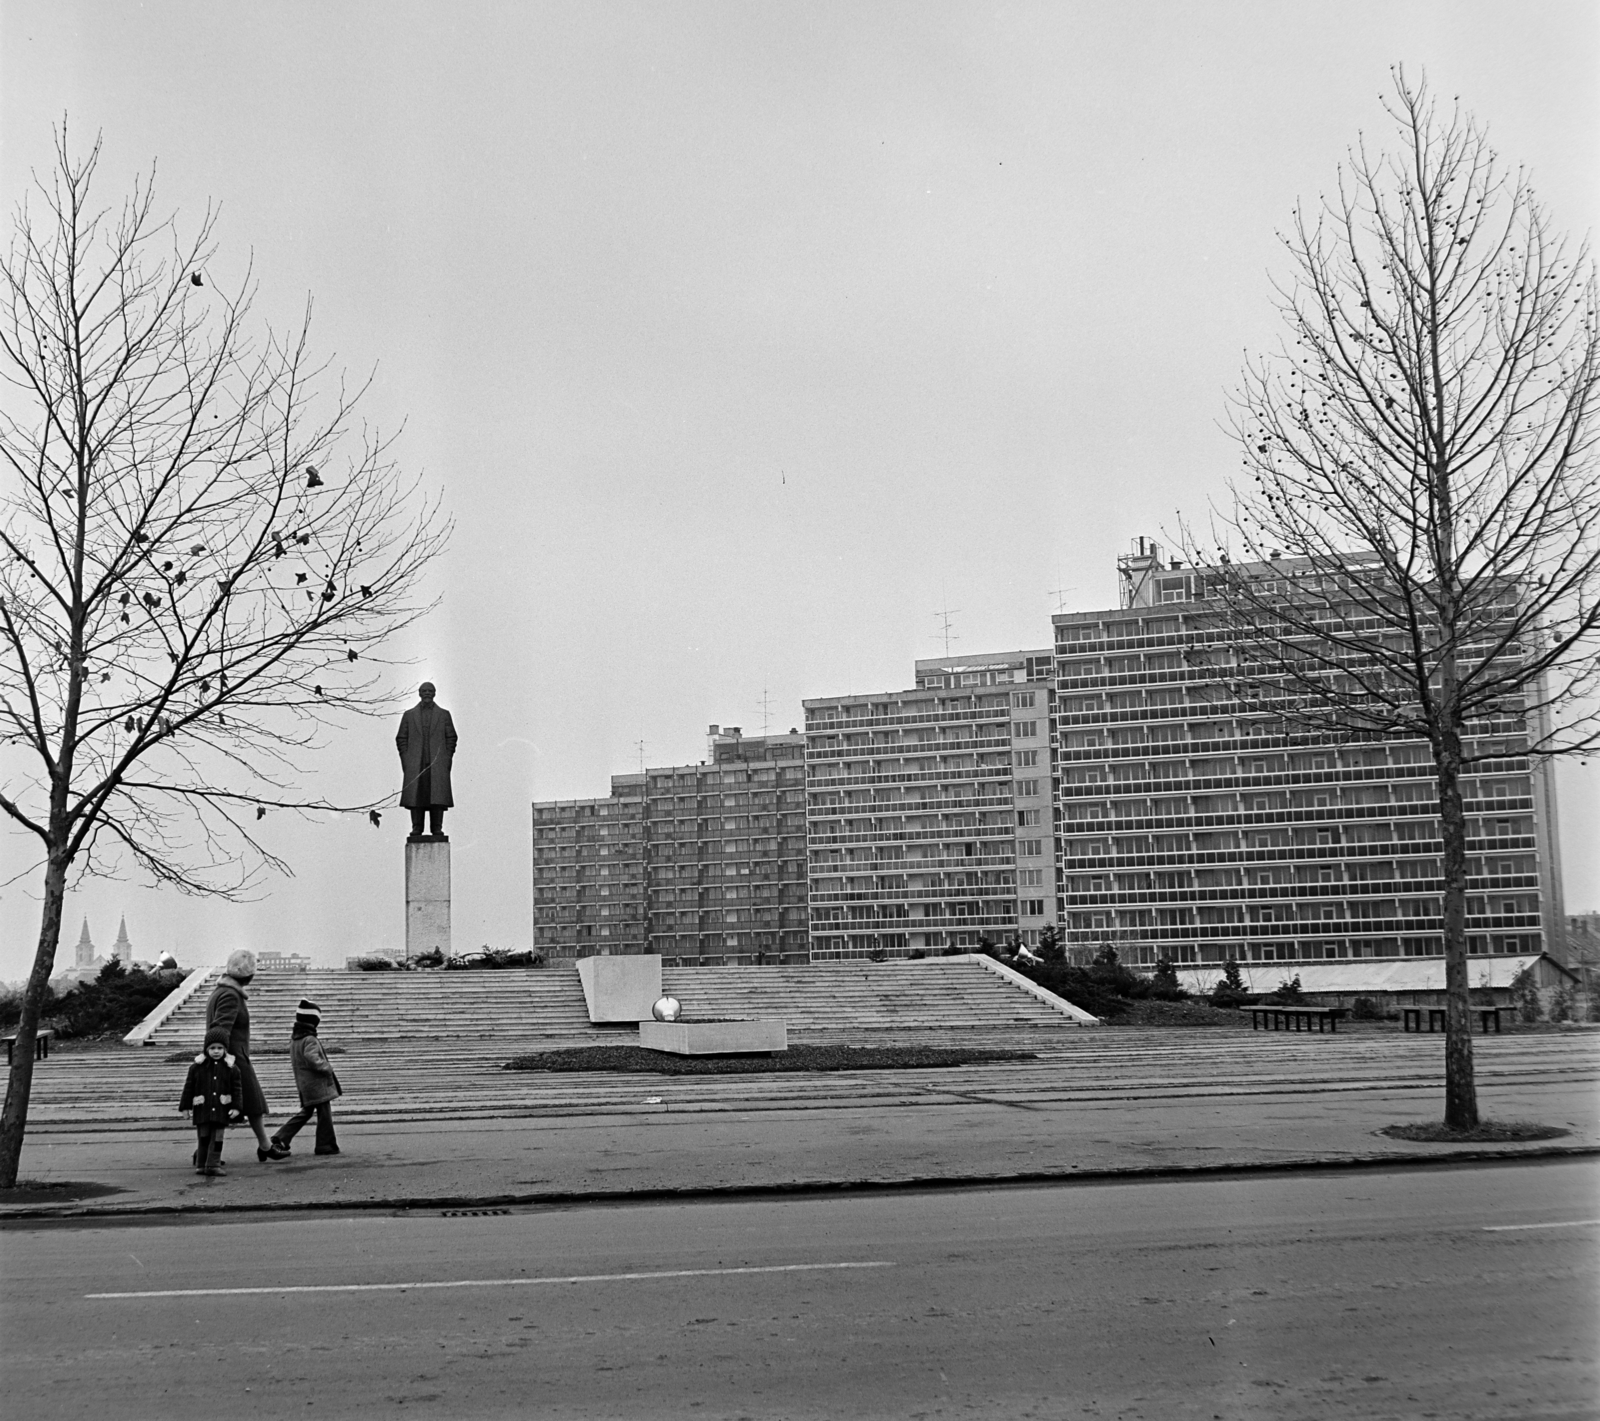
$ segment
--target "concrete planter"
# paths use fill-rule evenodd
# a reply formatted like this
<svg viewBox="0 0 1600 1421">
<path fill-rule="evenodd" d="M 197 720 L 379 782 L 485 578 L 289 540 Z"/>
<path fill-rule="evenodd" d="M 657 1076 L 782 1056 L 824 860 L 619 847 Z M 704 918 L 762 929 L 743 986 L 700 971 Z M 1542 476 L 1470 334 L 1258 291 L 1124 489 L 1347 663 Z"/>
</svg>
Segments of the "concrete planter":
<svg viewBox="0 0 1600 1421">
<path fill-rule="evenodd" d="M 782 1052 L 787 1049 L 786 1023 L 780 1019 L 756 1019 L 750 1020 L 659 1022 L 650 1019 L 639 1023 L 639 1044 L 644 1048 L 684 1055 L 743 1054 Z"/>
</svg>

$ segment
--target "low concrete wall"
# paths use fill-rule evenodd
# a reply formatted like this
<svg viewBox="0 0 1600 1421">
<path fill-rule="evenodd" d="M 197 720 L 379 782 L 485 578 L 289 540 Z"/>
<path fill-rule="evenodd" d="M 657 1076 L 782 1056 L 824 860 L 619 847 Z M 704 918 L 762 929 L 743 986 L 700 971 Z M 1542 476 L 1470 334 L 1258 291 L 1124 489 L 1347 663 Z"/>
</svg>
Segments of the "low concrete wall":
<svg viewBox="0 0 1600 1421">
<path fill-rule="evenodd" d="M 123 1044 L 136 1045 L 145 1045 L 158 1028 L 180 1007 L 214 974 L 220 973 L 221 969 L 215 966 L 195 968 L 163 999 L 161 1003 L 123 1038 Z"/>
<path fill-rule="evenodd" d="M 972 954 L 962 957 L 927 959 L 935 963 L 948 961 L 953 962 L 972 961 L 1057 1010 L 1080 1026 L 1092 1026 L 1101 1024 L 1098 1018 L 1035 983 L 1022 974 L 984 954 Z"/>
</svg>

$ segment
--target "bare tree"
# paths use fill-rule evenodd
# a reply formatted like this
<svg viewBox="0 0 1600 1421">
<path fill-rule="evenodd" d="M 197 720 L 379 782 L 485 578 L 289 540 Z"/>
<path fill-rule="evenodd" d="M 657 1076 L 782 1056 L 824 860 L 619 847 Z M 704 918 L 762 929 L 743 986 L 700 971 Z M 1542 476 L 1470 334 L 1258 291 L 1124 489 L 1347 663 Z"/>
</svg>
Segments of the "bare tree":
<svg viewBox="0 0 1600 1421">
<path fill-rule="evenodd" d="M 329 810 L 339 807 L 295 789 L 303 757 L 339 712 L 376 713 L 386 704 L 378 682 L 381 640 L 422 613 L 419 578 L 449 533 L 438 507 L 395 470 L 384 439 L 350 426 L 357 397 L 308 355 L 308 315 L 289 333 L 247 333 L 254 286 L 248 273 L 230 293 L 212 275 L 214 213 L 208 211 L 191 239 L 155 212 L 150 179 L 112 210 L 92 205 L 99 146 L 76 160 L 60 131 L 54 168 L 21 206 L 0 277 L 0 452 L 5 474 L 0 523 L 0 811 L 39 842 L 43 909 L 0 1126 L 0 1188 L 14 1185 L 25 1128 L 38 1018 L 58 944 L 68 877 L 129 867 L 183 892 L 237 896 L 279 862 L 252 834 L 268 809 Z"/>
<path fill-rule="evenodd" d="M 1467 968 L 1468 816 L 1462 770 L 1479 764 L 1591 750 L 1599 737 L 1593 698 L 1600 669 L 1600 481 L 1594 457 L 1600 326 L 1588 248 L 1572 248 L 1554 233 L 1524 174 L 1505 172 L 1481 129 L 1458 108 L 1442 115 L 1425 90 L 1396 72 L 1396 97 L 1384 105 L 1399 133 L 1392 151 L 1376 156 L 1361 142 L 1341 168 L 1336 193 L 1296 218 L 1284 239 L 1295 275 L 1278 293 L 1289 336 L 1276 355 L 1248 364 L 1232 420 L 1247 470 L 1205 548 L 1186 536 L 1190 554 L 1214 568 L 1204 582 L 1227 631 L 1212 662 L 1232 693 L 1327 734 L 1424 739 L 1432 749 L 1442 843 L 1442 929 L 1447 995 L 1445 1124 L 1456 1129 L 1476 1125 Z"/>
</svg>

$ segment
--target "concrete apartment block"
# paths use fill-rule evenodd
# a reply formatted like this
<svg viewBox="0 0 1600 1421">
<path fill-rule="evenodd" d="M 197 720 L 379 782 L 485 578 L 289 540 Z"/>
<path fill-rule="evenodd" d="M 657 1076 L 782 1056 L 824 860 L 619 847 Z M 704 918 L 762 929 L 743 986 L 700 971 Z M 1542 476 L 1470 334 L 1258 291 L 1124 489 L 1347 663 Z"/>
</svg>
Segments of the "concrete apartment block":
<svg viewBox="0 0 1600 1421">
<path fill-rule="evenodd" d="M 1055 616 L 1054 726 L 1064 930 L 1070 954 L 1084 960 L 1109 943 L 1129 965 L 1149 966 L 1165 955 L 1177 963 L 1307 962 L 1442 955 L 1439 826 L 1431 757 L 1426 743 L 1363 735 L 1338 740 L 1296 732 L 1229 699 L 1213 666 L 1227 640 L 1204 596 L 1204 571 L 1163 562 L 1156 545 L 1143 540 L 1121 561 L 1122 606 Z M 1529 763 L 1525 725 L 1508 721 L 1485 727 L 1473 744 L 1494 756 L 1476 767 L 1467 784 L 1470 865 L 1469 942 L 1473 955 L 1517 955 L 1550 950 L 1560 959 L 1563 921 L 1549 767 Z"/>
<path fill-rule="evenodd" d="M 538 803 L 533 806 L 534 941 L 548 955 L 566 957 L 652 952 L 670 964 L 807 961 L 803 735 L 744 736 L 738 727 L 710 727 L 707 761 L 612 778 L 612 794 L 606 799 Z"/>
<path fill-rule="evenodd" d="M 1036 936 L 1055 913 L 1052 857 L 1049 652 L 1037 651 L 917 662 L 914 690 L 806 700 L 807 827 L 813 960 L 906 955 Z"/>
</svg>

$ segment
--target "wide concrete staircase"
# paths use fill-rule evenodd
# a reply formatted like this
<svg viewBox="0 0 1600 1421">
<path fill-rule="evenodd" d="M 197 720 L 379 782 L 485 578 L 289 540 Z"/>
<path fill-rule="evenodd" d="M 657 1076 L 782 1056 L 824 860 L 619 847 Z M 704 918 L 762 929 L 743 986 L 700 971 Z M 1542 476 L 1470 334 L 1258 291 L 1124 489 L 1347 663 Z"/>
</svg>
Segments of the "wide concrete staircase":
<svg viewBox="0 0 1600 1421">
<path fill-rule="evenodd" d="M 328 1042 L 362 1042 L 363 1054 L 409 1054 L 420 1041 L 450 1041 L 452 1058 L 508 1055 L 560 1046 L 633 1041 L 635 1027 L 590 1024 L 576 968 L 565 965 L 531 970 L 377 973 L 326 970 L 258 976 L 249 989 L 253 1055 L 286 1047 L 296 1005 L 303 995 L 316 1000 L 322 1011 L 322 1034 Z M 778 1017 L 786 1022 L 791 1042 L 881 1044 L 893 1041 L 976 1043 L 1076 1028 L 1073 1018 L 969 959 L 931 959 L 916 962 L 819 964 L 794 967 L 665 968 L 662 983 L 690 1018 Z M 200 1048 L 210 982 L 205 980 L 145 1043 L 168 1051 Z"/>
<path fill-rule="evenodd" d="M 636 1025 L 591 1025 L 577 971 L 563 967 L 463 972 L 368 973 L 333 970 L 259 975 L 250 988 L 252 1058 L 277 1121 L 291 1110 L 296 1096 L 288 1055 L 292 1017 L 302 995 L 319 1002 L 323 1035 L 346 1093 L 337 1110 L 343 1120 L 486 1119 L 508 1114 L 588 1114 L 637 1110 L 639 1098 L 662 1093 L 661 1078 L 629 1077 L 620 1098 L 614 1076 L 505 1071 L 501 1067 L 514 1055 L 570 1046 L 637 1043 Z M 1050 1053 L 1101 1034 L 971 958 L 944 958 L 904 963 L 666 969 L 662 983 L 692 1018 L 775 1016 L 785 1020 L 791 1043 L 987 1045 Z M 199 1050 L 214 972 L 148 1037 L 148 1049 L 55 1053 L 35 1077 L 30 1133 L 79 1129 L 90 1123 L 110 1131 L 180 1130 L 176 1104 L 189 1054 Z M 743 1108 L 746 1091 L 732 1076 L 675 1079 L 673 1097 Z M 864 1102 L 911 1089 L 903 1072 L 868 1072 L 857 1090 Z M 776 1089 L 807 1098 L 816 1093 L 810 1077 L 795 1074 Z"/>
</svg>

